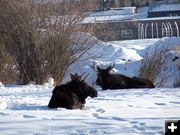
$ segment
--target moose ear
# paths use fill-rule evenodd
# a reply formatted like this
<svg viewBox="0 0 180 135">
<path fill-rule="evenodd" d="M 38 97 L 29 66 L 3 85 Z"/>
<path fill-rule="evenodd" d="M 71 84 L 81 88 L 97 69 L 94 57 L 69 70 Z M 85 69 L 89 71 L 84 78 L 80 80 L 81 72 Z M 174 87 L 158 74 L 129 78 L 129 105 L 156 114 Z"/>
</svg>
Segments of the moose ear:
<svg viewBox="0 0 180 135">
<path fill-rule="evenodd" d="M 98 66 L 95 67 L 97 67 L 97 71 L 100 72 L 101 70 L 102 69 Z"/>
<path fill-rule="evenodd" d="M 84 74 L 84 73 L 80 76 L 76 73 L 74 74 L 70 74 L 72 80 L 81 80 L 81 78 Z"/>
<path fill-rule="evenodd" d="M 77 73 L 74 74 L 70 73 L 71 79 L 73 80 L 77 80 L 78 79 L 77 74 Z"/>
<path fill-rule="evenodd" d="M 74 76 L 71 72 L 70 75 L 72 78 Z"/>
<path fill-rule="evenodd" d="M 115 62 L 114 64 L 107 67 L 106 70 L 109 71 L 113 69 L 115 65 Z"/>
<path fill-rule="evenodd" d="M 73 81 L 74 78 L 74 74 L 70 73 L 70 76 Z"/>
<path fill-rule="evenodd" d="M 90 65 L 90 68 L 97 72 L 97 66 L 95 62 L 94 63 L 93 65 Z"/>
</svg>

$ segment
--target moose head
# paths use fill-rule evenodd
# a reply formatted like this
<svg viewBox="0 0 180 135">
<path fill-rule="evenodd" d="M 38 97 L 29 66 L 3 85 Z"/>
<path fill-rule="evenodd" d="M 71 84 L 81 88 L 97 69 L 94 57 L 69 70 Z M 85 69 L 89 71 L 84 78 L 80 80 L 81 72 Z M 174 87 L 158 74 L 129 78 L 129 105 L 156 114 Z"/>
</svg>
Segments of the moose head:
<svg viewBox="0 0 180 135">
<path fill-rule="evenodd" d="M 77 108 L 82 109 L 85 103 L 85 99 L 89 96 L 93 98 L 93 97 L 97 97 L 97 93 L 96 89 L 95 89 L 87 84 L 85 81 L 85 79 L 87 76 L 82 79 L 82 77 L 84 74 L 83 72 L 83 74 L 79 76 L 78 74 L 70 74 L 71 77 L 71 81 L 65 84 L 64 84 L 57 86 L 54 88 L 52 96 L 48 105 L 49 108 L 55 108 L 62 107 L 68 109 L 72 109 Z"/>
<path fill-rule="evenodd" d="M 97 70 L 97 77 L 96 84 L 101 86 L 101 88 L 106 81 L 105 77 L 106 78 L 109 78 L 111 76 L 110 71 L 114 68 L 115 64 L 114 62 L 114 64 L 107 67 L 108 68 L 103 69 L 98 66 L 96 66 Z"/>
<path fill-rule="evenodd" d="M 74 74 L 70 74 L 71 76 L 71 82 L 69 83 L 72 87 L 72 91 L 81 99 L 83 100 L 81 101 L 85 101 L 85 97 L 86 99 L 89 95 L 91 98 L 96 97 L 97 97 L 97 90 L 90 86 L 85 82 L 85 78 L 86 79 L 88 75 L 87 75 L 83 78 L 82 78 L 85 73 L 84 73 L 81 75 L 80 76 L 76 73 Z"/>
</svg>

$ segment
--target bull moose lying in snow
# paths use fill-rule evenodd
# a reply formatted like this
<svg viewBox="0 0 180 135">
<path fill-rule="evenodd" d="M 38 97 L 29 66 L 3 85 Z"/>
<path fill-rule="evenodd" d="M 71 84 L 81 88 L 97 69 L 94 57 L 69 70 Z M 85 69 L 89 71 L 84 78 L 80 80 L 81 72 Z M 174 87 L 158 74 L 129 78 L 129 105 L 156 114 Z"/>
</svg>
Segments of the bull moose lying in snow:
<svg viewBox="0 0 180 135">
<path fill-rule="evenodd" d="M 154 84 L 149 80 L 144 78 L 134 77 L 131 78 L 121 74 L 112 74 L 108 73 L 114 68 L 115 64 L 113 66 L 109 66 L 105 69 L 103 69 L 98 66 L 96 66 L 97 68 L 97 77 L 96 84 L 101 86 L 102 88 L 102 90 L 113 89 L 121 89 L 138 88 L 155 88 Z M 95 63 L 93 68 L 95 69 Z"/>
<path fill-rule="evenodd" d="M 81 109 L 83 108 L 85 103 L 85 99 L 89 96 L 92 97 L 90 98 L 97 97 L 97 90 L 90 86 L 84 81 L 87 76 L 83 79 L 82 80 L 83 73 L 80 77 L 78 74 L 71 74 L 71 81 L 65 84 L 59 85 L 61 86 L 56 86 L 53 91 L 52 96 L 48 105 L 49 108 L 56 108 L 60 107 L 68 109 Z"/>
</svg>

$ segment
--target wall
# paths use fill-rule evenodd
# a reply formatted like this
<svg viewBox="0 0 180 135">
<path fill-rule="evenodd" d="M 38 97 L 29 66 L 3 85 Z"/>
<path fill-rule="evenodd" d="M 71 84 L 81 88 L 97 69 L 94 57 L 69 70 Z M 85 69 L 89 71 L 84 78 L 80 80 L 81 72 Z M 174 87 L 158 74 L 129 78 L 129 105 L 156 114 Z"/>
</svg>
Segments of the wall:
<svg viewBox="0 0 180 135">
<path fill-rule="evenodd" d="M 97 23 L 87 24 L 83 24 L 84 26 L 84 30 L 94 35 L 101 40 L 105 41 L 120 40 L 138 39 L 153 38 L 160 38 L 168 36 L 168 37 L 175 36 L 180 36 L 179 32 L 180 30 L 180 19 L 168 19 L 160 20 L 156 19 L 158 20 L 133 20 L 127 21 L 111 22 Z M 128 33 L 126 34 L 122 34 L 125 33 L 128 31 L 133 32 L 127 37 L 122 36 L 124 35 L 128 35 Z"/>
</svg>

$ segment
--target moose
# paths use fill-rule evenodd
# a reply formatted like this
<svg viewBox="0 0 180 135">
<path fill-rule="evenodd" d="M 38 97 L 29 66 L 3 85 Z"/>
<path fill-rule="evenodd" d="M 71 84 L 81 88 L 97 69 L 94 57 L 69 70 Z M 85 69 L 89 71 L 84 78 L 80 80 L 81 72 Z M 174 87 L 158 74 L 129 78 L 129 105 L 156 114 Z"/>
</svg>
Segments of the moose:
<svg viewBox="0 0 180 135">
<path fill-rule="evenodd" d="M 155 88 L 154 84 L 149 80 L 144 78 L 136 77 L 131 77 L 133 78 L 120 74 L 111 74 L 110 71 L 114 68 L 115 64 L 114 62 L 113 66 L 109 66 L 105 69 L 100 68 L 100 67 L 94 64 L 93 70 L 94 69 L 95 71 L 95 66 L 96 66 L 97 72 L 97 77 L 96 84 L 101 86 L 102 90 L 113 89 L 122 89 L 139 88 Z"/>
<path fill-rule="evenodd" d="M 87 76 L 82 79 L 82 77 L 84 74 L 84 73 L 81 75 L 80 76 L 76 73 L 74 74 L 70 74 L 71 78 L 71 81 L 65 84 L 64 84 L 57 86 L 53 89 L 52 96 L 49 102 L 48 107 L 51 108 L 56 108 L 60 107 L 68 109 L 83 109 L 85 103 L 85 99 L 89 96 L 92 98 L 97 97 L 97 90 L 90 86 L 85 82 L 85 79 Z"/>
</svg>

